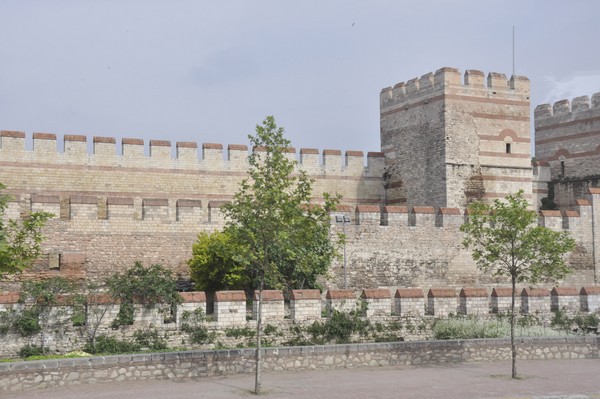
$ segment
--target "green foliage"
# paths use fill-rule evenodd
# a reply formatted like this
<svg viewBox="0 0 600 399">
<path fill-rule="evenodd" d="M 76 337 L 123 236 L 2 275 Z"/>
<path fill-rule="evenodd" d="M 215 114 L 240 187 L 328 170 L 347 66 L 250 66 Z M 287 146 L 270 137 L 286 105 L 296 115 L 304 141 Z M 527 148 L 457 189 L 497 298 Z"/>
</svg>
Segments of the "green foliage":
<svg viewBox="0 0 600 399">
<path fill-rule="evenodd" d="M 578 313 L 572 317 L 562 310 L 553 311 L 553 317 L 551 322 L 551 326 L 556 329 L 569 333 L 576 332 L 583 334 L 594 332 L 599 327 L 600 321 L 598 315 L 593 313 L 587 314 Z"/>
<path fill-rule="evenodd" d="M 40 356 L 44 355 L 44 351 L 42 347 L 31 345 L 26 345 L 22 347 L 21 347 L 17 355 L 21 358 L 29 358 L 33 356 Z"/>
<path fill-rule="evenodd" d="M 192 280 L 194 281 L 196 290 L 212 292 L 222 290 L 227 290 L 242 289 L 248 291 L 252 288 L 252 282 L 246 271 L 245 265 L 239 261 L 235 259 L 240 244 L 234 242 L 227 231 L 217 231 L 212 233 L 201 232 L 198 237 L 192 248 L 192 258 L 188 260 Z"/>
<path fill-rule="evenodd" d="M 284 138 L 284 129 L 276 126 L 273 116 L 269 116 L 256 128 L 256 136 L 249 136 L 252 145 L 265 151 L 254 151 L 248 158 L 249 167 L 248 178 L 243 180 L 233 200 L 221 208 L 227 219 L 226 231 L 238 247 L 234 258 L 241 264 L 246 265 L 246 274 L 260 290 L 262 282 L 273 288 L 285 287 L 294 289 L 316 287 L 317 278 L 325 273 L 336 254 L 336 249 L 329 236 L 330 214 L 339 200 L 324 194 L 323 206 L 311 206 L 311 179 L 302 171 L 296 173 L 295 168 L 297 162 L 288 158 L 285 153 L 291 142 Z"/>
<path fill-rule="evenodd" d="M 181 330 L 189 334 L 191 342 L 195 344 L 204 344 L 213 342 L 216 335 L 214 332 L 209 333 L 208 329 L 205 324 L 206 318 L 203 308 L 198 308 L 193 311 L 183 311 L 182 317 Z"/>
<path fill-rule="evenodd" d="M 41 349 L 45 351 L 45 337 L 50 327 L 67 314 L 67 305 L 73 305 L 73 296 L 76 290 L 76 286 L 72 282 L 65 278 L 61 277 L 54 277 L 49 279 L 38 281 L 25 281 L 22 285 L 19 302 L 24 305 L 24 309 L 16 322 L 17 328 L 20 334 L 24 336 L 32 335 L 38 332 L 40 333 Z"/>
<path fill-rule="evenodd" d="M 142 348 L 146 348 L 157 351 L 167 349 L 168 347 L 167 341 L 162 337 L 157 329 L 153 327 L 148 327 L 150 328 L 136 330 L 133 336 L 135 344 L 136 343 Z"/>
<path fill-rule="evenodd" d="M 28 337 L 36 334 L 41 331 L 41 327 L 39 321 L 40 312 L 39 308 L 35 307 L 25 309 L 21 312 L 14 315 L 13 323 L 13 327 L 15 331 L 19 334 L 24 337 Z"/>
<path fill-rule="evenodd" d="M 508 195 L 504 201 L 495 200 L 493 204 L 478 202 L 472 203 L 469 207 L 469 221 L 461 226 L 461 231 L 465 233 L 464 246 L 473 249 L 472 256 L 481 270 L 496 276 L 508 276 L 514 278 L 516 282 L 536 283 L 544 279 L 557 280 L 564 278 L 570 271 L 564 260 L 564 255 L 574 249 L 576 242 L 565 232 L 555 232 L 547 228 L 537 225 L 537 213 L 529 209 L 529 204 L 523 197 L 523 192 L 519 191 L 515 196 Z"/>
<path fill-rule="evenodd" d="M 177 290 L 177 280 L 171 271 L 157 264 L 145 268 L 141 262 L 135 262 L 134 266 L 123 273 L 117 273 L 107 279 L 106 284 L 112 297 L 120 302 L 120 307 L 119 312 L 112 325 L 115 329 L 120 326 L 133 324 L 135 308 L 134 304 L 138 303 L 147 306 L 153 306 L 157 304 L 167 304 L 171 306 L 181 303 L 182 299 Z"/>
<path fill-rule="evenodd" d="M 43 238 L 41 231 L 47 220 L 53 216 L 51 213 L 43 212 L 34 212 L 19 220 L 11 219 L 5 220 L 4 214 L 11 196 L 0 194 L 0 278 L 6 275 L 20 272 L 30 266 L 38 258 L 41 253 L 41 245 Z M 0 190 L 6 189 L 4 185 L 0 182 Z"/>
<path fill-rule="evenodd" d="M 101 334 L 96 339 L 96 344 L 95 349 L 89 342 L 84 349 L 86 352 L 94 354 L 112 354 L 133 353 L 141 351 L 141 346 L 139 343 L 135 342 L 120 340 L 114 337 Z"/>
<path fill-rule="evenodd" d="M 514 342 L 515 308 L 514 310 L 516 282 L 525 282 L 533 284 L 543 280 L 555 281 L 564 278 L 570 271 L 564 260 L 564 256 L 575 248 L 575 241 L 565 232 L 555 232 L 545 227 L 537 226 L 537 214 L 530 207 L 521 190 L 515 195 L 508 195 L 503 202 L 497 199 L 492 203 L 476 202 L 469 205 L 469 221 L 461 226 L 461 230 L 464 234 L 463 246 L 473 249 L 472 256 L 480 270 L 489 275 L 510 277 L 512 288 L 512 303 L 510 313 L 512 368 L 512 377 L 516 379 L 516 346 Z"/>
<path fill-rule="evenodd" d="M 233 327 L 231 328 L 226 328 L 225 331 L 225 335 L 228 337 L 239 338 L 241 337 L 252 338 L 256 335 L 255 331 L 247 327 Z"/>
</svg>

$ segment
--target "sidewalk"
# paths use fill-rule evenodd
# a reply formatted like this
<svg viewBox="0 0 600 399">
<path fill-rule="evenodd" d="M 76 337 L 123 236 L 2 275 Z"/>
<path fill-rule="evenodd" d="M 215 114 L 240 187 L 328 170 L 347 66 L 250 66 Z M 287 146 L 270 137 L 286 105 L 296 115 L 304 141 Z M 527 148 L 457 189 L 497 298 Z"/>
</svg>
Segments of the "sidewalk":
<svg viewBox="0 0 600 399">
<path fill-rule="evenodd" d="M 425 398 L 430 399 L 445 398 L 506 398 L 573 399 L 600 398 L 600 359 L 583 360 L 520 361 L 516 364 L 521 378 L 517 380 L 510 379 L 510 362 L 468 363 L 427 367 L 396 367 L 322 370 L 316 371 L 263 373 L 263 385 L 266 398 L 318 398 L 323 399 L 350 398 Z M 180 381 L 158 380 L 150 381 L 110 383 L 10 394 L 4 398 L 87 399 L 128 398 L 133 399 L 250 398 L 254 383 L 254 375 L 235 375 Z"/>
</svg>

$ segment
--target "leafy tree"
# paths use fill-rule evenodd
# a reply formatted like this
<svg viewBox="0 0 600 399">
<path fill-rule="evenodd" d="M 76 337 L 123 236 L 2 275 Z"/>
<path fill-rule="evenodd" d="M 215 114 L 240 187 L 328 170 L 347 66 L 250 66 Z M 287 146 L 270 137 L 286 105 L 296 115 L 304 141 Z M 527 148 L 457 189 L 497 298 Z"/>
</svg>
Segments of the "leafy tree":
<svg viewBox="0 0 600 399">
<path fill-rule="evenodd" d="M 74 296 L 74 309 L 79 309 L 82 315 L 83 323 L 83 330 L 87 338 L 89 347 L 91 347 L 92 353 L 97 353 L 97 334 L 100 326 L 105 317 L 108 313 L 109 309 L 108 302 L 110 295 L 104 293 L 104 287 L 96 282 L 91 281 L 86 284 L 84 292 Z"/>
<path fill-rule="evenodd" d="M 240 289 L 248 290 L 251 288 L 253 279 L 247 275 L 245 265 L 235 259 L 235 255 L 238 250 L 239 243 L 233 242 L 230 234 L 226 231 L 216 231 L 212 233 L 201 232 L 198 237 L 192 248 L 192 257 L 188 262 L 191 273 L 191 277 L 195 284 L 195 289 L 202 291 L 213 292 L 221 290 Z"/>
<path fill-rule="evenodd" d="M 153 306 L 157 304 L 168 304 L 170 309 L 182 302 L 182 299 L 177 290 L 177 280 L 171 271 L 158 264 L 151 265 L 150 267 L 145 267 L 139 260 L 134 266 L 123 273 L 117 273 L 108 278 L 106 282 L 108 288 L 111 296 L 116 300 L 120 301 L 120 308 L 117 316 L 113 323 L 113 327 L 130 324 L 134 322 L 135 303 L 141 304 L 145 306 Z"/>
<path fill-rule="evenodd" d="M 329 235 L 330 218 L 328 213 L 333 210 L 338 200 L 325 194 L 322 206 L 310 206 L 312 180 L 302 171 L 295 172 L 296 162 L 286 156 L 286 149 L 290 147 L 290 141 L 284 138 L 284 129 L 276 126 L 273 116 L 268 116 L 261 125 L 257 125 L 255 136 L 248 136 L 255 150 L 249 157 L 248 177 L 242 181 L 233 201 L 223 206 L 222 210 L 228 221 L 225 230 L 240 247 L 235 259 L 246 266 L 246 273 L 256 284 L 259 301 L 256 330 L 257 334 L 255 393 L 261 393 L 261 359 L 262 291 L 267 286 L 274 288 L 297 281 L 311 279 L 324 272 L 336 255 L 336 248 Z"/>
<path fill-rule="evenodd" d="M 510 315 L 512 366 L 512 378 L 517 378 L 516 363 L 516 349 L 514 338 L 516 282 L 534 284 L 542 280 L 560 280 L 570 272 L 564 261 L 564 255 L 574 249 L 576 242 L 565 232 L 556 232 L 537 225 L 537 215 L 535 211 L 530 210 L 530 205 L 523 197 L 523 192 L 519 191 L 516 195 L 508 195 L 504 201 L 496 200 L 491 204 L 482 202 L 471 203 L 468 208 L 469 220 L 460 227 L 464 235 L 463 245 L 473 249 L 472 256 L 481 271 L 497 276 L 507 276 L 511 278 L 512 296 Z"/>
<path fill-rule="evenodd" d="M 37 212 L 31 213 L 21 220 L 11 219 L 6 220 L 4 216 L 10 197 L 4 194 L 0 194 L 0 278 L 10 274 L 14 274 L 20 272 L 30 266 L 38 258 L 41 253 L 41 245 L 43 237 L 41 231 L 47 220 L 53 216 L 51 213 L 43 212 Z M 0 190 L 6 189 L 4 185 L 0 182 Z"/>
<path fill-rule="evenodd" d="M 68 312 L 68 305 L 72 304 L 71 299 L 76 290 L 75 285 L 70 281 L 62 277 L 54 277 L 49 279 L 38 281 L 25 281 L 22 285 L 19 302 L 26 307 L 21 315 L 20 328 L 22 334 L 40 332 L 41 350 L 45 354 L 45 342 L 48 331 L 51 325 L 65 316 Z"/>
</svg>

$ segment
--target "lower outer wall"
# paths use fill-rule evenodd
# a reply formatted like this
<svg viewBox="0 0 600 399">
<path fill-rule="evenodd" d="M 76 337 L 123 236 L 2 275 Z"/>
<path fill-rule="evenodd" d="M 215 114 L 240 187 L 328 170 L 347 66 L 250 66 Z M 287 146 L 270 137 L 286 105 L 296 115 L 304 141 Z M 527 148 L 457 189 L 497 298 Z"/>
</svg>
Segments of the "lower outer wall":
<svg viewBox="0 0 600 399">
<path fill-rule="evenodd" d="M 111 356 L 8 363 L 0 363 L 0 392 L 8 392 L 114 381 L 133 381 L 161 379 L 184 379 L 229 374 L 250 373 L 254 371 L 254 349 L 241 349 L 239 350 L 199 351 Z M 263 371 L 282 371 L 409 365 L 422 365 L 503 360 L 510 358 L 510 344 L 508 339 L 481 339 L 475 340 L 425 341 L 274 348 L 263 349 Z M 599 359 L 600 337 L 564 337 L 560 338 L 521 338 L 517 340 L 519 359 L 528 360 L 563 359 Z"/>
</svg>

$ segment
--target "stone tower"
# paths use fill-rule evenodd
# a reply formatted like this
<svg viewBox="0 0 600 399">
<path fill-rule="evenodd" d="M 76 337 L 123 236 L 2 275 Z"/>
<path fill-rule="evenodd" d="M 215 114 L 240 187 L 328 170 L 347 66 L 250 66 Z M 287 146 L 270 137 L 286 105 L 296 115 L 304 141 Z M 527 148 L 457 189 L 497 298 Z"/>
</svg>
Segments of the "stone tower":
<svg viewBox="0 0 600 399">
<path fill-rule="evenodd" d="M 483 71 L 467 70 L 462 83 L 460 72 L 453 68 L 442 68 L 437 71 L 381 91 L 380 102 L 381 147 L 386 157 L 386 198 L 388 204 L 426 205 L 438 207 L 463 207 L 473 200 L 501 198 L 522 188 L 527 198 L 531 199 L 532 175 L 530 141 L 530 118 L 529 81 L 526 77 L 513 76 L 509 81 L 504 74 L 489 73 L 486 80 Z"/>
<path fill-rule="evenodd" d="M 554 187 L 556 204 L 561 208 L 576 208 L 578 199 L 587 197 L 589 187 L 600 187 L 600 92 L 592 96 L 591 102 L 588 96 L 575 97 L 572 101 L 566 100 L 558 101 L 552 105 L 544 104 L 537 106 L 534 113 L 535 124 L 536 160 L 541 163 L 550 165 L 551 174 L 550 179 Z"/>
</svg>

